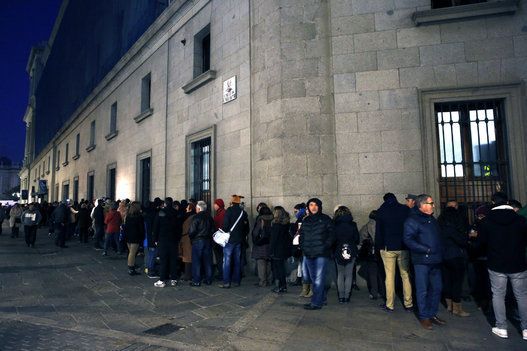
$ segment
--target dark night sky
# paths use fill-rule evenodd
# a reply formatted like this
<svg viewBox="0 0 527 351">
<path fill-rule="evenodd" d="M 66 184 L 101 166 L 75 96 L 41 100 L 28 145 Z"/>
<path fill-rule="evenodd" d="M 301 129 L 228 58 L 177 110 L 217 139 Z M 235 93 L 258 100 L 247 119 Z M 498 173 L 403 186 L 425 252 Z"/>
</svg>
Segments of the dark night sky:
<svg viewBox="0 0 527 351">
<path fill-rule="evenodd" d="M 0 156 L 6 156 L 16 162 L 21 162 L 23 157 L 25 138 L 25 127 L 22 120 L 27 106 L 29 83 L 29 77 L 25 70 L 31 48 L 40 42 L 48 40 L 62 0 L 0 0 Z"/>
</svg>

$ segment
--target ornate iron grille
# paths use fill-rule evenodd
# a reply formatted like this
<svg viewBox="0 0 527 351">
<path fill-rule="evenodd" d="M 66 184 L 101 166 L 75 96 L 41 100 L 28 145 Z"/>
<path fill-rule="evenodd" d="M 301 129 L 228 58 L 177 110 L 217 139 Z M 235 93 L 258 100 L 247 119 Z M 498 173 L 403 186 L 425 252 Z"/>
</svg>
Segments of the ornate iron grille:
<svg viewBox="0 0 527 351">
<path fill-rule="evenodd" d="M 206 202 L 209 207 L 211 203 L 211 139 L 210 137 L 191 143 L 191 158 L 192 162 L 191 167 L 191 189 L 190 193 L 191 197 L 197 200 L 202 200 Z"/>
<path fill-rule="evenodd" d="M 492 194 L 496 191 L 503 191 L 510 195 L 509 183 L 509 170 L 505 121 L 503 107 L 503 100 L 485 100 L 481 101 L 441 103 L 435 104 L 435 115 L 437 119 L 437 134 L 439 143 L 440 201 L 442 208 L 449 200 L 454 200 L 467 209 L 469 218 L 472 219 L 475 209 L 482 204 L 489 201 Z"/>
</svg>

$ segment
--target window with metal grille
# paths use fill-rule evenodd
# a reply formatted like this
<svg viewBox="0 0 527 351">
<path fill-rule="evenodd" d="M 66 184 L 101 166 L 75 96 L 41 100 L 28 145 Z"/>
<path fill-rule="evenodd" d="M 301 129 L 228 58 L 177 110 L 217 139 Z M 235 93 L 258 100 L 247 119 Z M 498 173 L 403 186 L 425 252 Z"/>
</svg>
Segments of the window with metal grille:
<svg viewBox="0 0 527 351">
<path fill-rule="evenodd" d="M 204 200 L 209 206 L 211 202 L 211 138 L 209 137 L 191 143 L 191 155 L 190 178 L 191 182 L 190 193 L 191 197 L 197 200 Z"/>
<path fill-rule="evenodd" d="M 487 0 L 432 0 L 431 3 L 432 9 L 448 7 L 460 6 L 473 4 L 487 2 Z"/>
<path fill-rule="evenodd" d="M 509 168 L 506 144 L 507 139 L 506 134 L 503 100 L 484 100 L 480 101 L 439 103 L 434 104 L 437 124 L 437 134 L 439 143 L 440 193 L 442 206 L 449 200 L 455 200 L 473 209 L 482 204 L 489 201 L 492 193 L 499 190 L 510 194 L 509 177 Z"/>
</svg>

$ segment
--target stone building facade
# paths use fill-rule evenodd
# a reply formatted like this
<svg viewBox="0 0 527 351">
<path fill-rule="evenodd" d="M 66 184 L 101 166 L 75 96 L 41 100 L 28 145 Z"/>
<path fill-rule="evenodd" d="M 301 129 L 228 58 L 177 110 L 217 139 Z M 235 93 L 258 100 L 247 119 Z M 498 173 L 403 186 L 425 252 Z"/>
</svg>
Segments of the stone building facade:
<svg viewBox="0 0 527 351">
<path fill-rule="evenodd" d="M 381 203 L 384 192 L 393 192 L 400 198 L 407 193 L 428 192 L 441 202 L 455 198 L 472 208 L 489 199 L 490 192 L 500 188 L 521 201 L 527 202 L 527 134 L 525 84 L 527 77 L 527 1 L 495 1 L 438 8 L 440 1 L 422 0 L 175 0 L 169 5 L 80 105 L 70 119 L 40 153 L 30 155 L 21 181 L 30 191 L 39 179 L 48 181 L 47 200 L 92 198 L 104 196 L 145 200 L 166 196 L 181 198 L 229 198 L 230 194 L 243 194 L 250 209 L 261 201 L 290 207 L 313 196 L 320 197 L 329 213 L 336 204 L 347 204 L 361 221 Z M 236 99 L 224 103 L 227 81 L 234 76 Z"/>
</svg>

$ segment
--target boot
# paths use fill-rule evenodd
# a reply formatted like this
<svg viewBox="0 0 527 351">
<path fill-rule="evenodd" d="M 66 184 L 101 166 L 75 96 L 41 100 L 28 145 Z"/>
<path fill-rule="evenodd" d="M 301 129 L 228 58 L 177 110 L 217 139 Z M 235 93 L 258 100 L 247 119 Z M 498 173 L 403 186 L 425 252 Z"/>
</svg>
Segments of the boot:
<svg viewBox="0 0 527 351">
<path fill-rule="evenodd" d="M 308 292 L 306 296 L 306 298 L 310 298 L 314 295 L 313 294 L 312 284 L 308 284 Z"/>
<path fill-rule="evenodd" d="M 461 303 L 457 303 L 453 302 L 452 305 L 452 311 L 453 315 L 455 315 L 459 317 L 467 317 L 471 314 L 463 310 Z"/>
<path fill-rule="evenodd" d="M 302 297 L 307 298 L 309 294 L 311 289 L 310 288 L 310 284 L 302 284 L 302 290 L 299 296 Z"/>
<path fill-rule="evenodd" d="M 133 266 L 128 266 L 128 274 L 132 276 L 140 274 L 135 270 L 137 269 Z"/>
<path fill-rule="evenodd" d="M 448 312 L 452 313 L 453 311 L 453 303 L 451 299 L 445 298 L 446 305 Z"/>
</svg>

